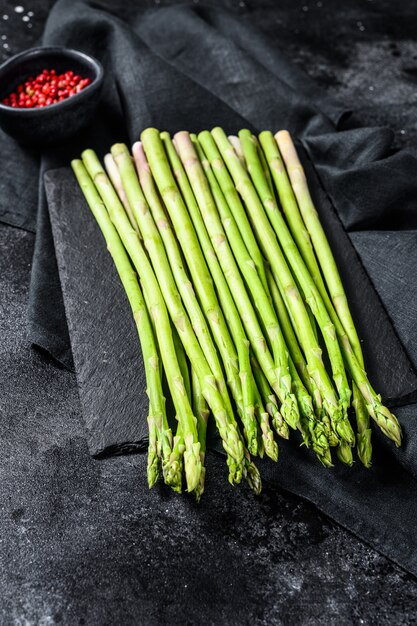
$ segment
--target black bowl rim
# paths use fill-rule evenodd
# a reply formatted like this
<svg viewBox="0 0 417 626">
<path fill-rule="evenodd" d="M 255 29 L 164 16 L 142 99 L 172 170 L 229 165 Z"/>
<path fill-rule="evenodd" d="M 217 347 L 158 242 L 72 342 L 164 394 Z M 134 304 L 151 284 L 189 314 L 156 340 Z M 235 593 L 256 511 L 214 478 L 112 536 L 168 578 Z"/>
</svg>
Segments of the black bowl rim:
<svg viewBox="0 0 417 626">
<path fill-rule="evenodd" d="M 81 51 L 69 48 L 58 46 L 34 47 L 14 55 L 0 66 L 0 80 L 3 70 L 17 62 L 17 66 L 20 61 L 27 57 L 37 57 L 47 56 L 50 54 L 60 54 L 64 57 L 71 58 L 76 58 L 87 63 L 94 71 L 96 75 L 90 84 L 76 94 L 65 99 L 63 101 L 42 107 L 25 108 L 23 107 L 13 107 L 0 103 L 0 111 L 4 111 L 13 116 L 28 115 L 46 116 L 49 112 L 67 108 L 87 97 L 101 85 L 104 75 L 104 70 L 102 65 L 96 58 Z"/>
</svg>

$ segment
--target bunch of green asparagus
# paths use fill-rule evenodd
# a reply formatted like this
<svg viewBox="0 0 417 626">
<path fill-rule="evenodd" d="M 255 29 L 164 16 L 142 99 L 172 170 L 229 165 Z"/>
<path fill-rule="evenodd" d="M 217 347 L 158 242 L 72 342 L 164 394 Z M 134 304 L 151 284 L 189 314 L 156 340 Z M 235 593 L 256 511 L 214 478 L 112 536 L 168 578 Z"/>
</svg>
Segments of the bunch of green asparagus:
<svg viewBox="0 0 417 626">
<path fill-rule="evenodd" d="M 264 131 L 257 137 L 246 129 L 229 138 L 220 127 L 194 135 L 184 131 L 173 136 L 149 127 L 130 151 L 123 143 L 114 145 L 102 164 L 92 150 L 84 150 L 81 160 L 72 161 L 74 173 L 103 235 L 131 305 L 142 349 L 149 401 L 148 485 L 152 487 L 160 475 L 178 493 L 184 486 L 199 499 L 204 489 L 207 420 L 212 416 L 226 454 L 230 483 L 237 484 L 244 478 L 256 493 L 261 489 L 261 477 L 251 458 L 257 455 L 278 459 L 277 436 L 287 439 L 291 430 L 299 431 L 300 440 L 326 468 L 333 466 L 332 447 L 340 461 L 351 467 L 355 442 L 358 457 L 367 468 L 372 464 L 371 418 L 398 447 L 401 443 L 401 428 L 367 378 L 361 346 L 335 260 L 311 197 L 303 168 L 289 133 Z M 170 393 L 177 418 L 169 421 L 165 406 L 165 389 Z"/>
</svg>

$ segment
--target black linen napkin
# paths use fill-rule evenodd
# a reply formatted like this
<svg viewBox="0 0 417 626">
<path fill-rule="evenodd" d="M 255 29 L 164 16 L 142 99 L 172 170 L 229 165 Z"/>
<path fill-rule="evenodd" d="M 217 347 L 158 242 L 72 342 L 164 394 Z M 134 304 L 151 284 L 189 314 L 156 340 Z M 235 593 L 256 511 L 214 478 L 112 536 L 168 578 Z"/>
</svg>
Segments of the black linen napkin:
<svg viewBox="0 0 417 626">
<path fill-rule="evenodd" d="M 79 189 L 74 188 L 73 174 L 68 167 L 47 172 L 45 179 L 48 201 L 73 350 L 81 401 L 88 434 L 90 451 L 97 456 L 143 450 L 147 444 L 145 380 L 137 334 L 127 299 L 110 256 L 106 251 L 102 235 Z M 407 445 L 405 450 L 397 450 L 379 431 L 375 431 L 373 468 L 367 471 L 357 462 L 351 470 L 339 465 L 327 472 L 308 451 L 298 445 L 296 437 L 280 442 L 280 459 L 278 464 L 257 461 L 264 478 L 313 502 L 331 517 L 417 576 L 417 538 L 413 524 L 417 511 L 417 480 L 415 459 L 417 454 L 417 423 L 415 407 L 399 407 L 399 416 L 403 424 Z M 345 262 L 343 266 L 358 268 L 353 247 L 344 241 L 340 223 L 310 168 L 311 164 L 305 162 L 309 178 L 312 182 L 317 206 L 330 234 L 341 240 Z M 384 362 L 384 358 L 375 354 L 375 343 L 371 345 L 374 329 L 370 328 L 369 324 L 358 326 L 368 337 L 364 343 L 365 353 Z M 344 273 L 348 288 L 358 288 L 361 297 L 370 285 L 366 273 L 353 281 Z M 392 347 L 389 324 L 382 323 L 380 330 Z M 374 293 L 377 318 L 380 322 L 385 318 L 377 313 L 379 302 Z M 217 440 L 210 443 L 221 453 L 221 444 Z"/>
<path fill-rule="evenodd" d="M 94 127 L 60 152 L 43 156 L 42 172 L 66 163 L 86 147 L 93 147 L 101 154 L 117 139 L 136 140 L 142 128 L 152 125 L 174 132 L 182 128 L 196 131 L 221 123 L 230 133 L 245 126 L 255 130 L 287 128 L 299 136 L 340 219 L 348 229 L 379 229 L 370 233 L 354 233 L 353 240 L 384 304 L 389 307 L 391 321 L 407 348 L 409 359 L 417 366 L 416 332 L 416 319 L 410 312 L 417 299 L 417 288 L 414 279 L 417 246 L 408 245 L 406 259 L 400 253 L 404 234 L 411 243 L 415 226 L 416 160 L 405 151 L 390 155 L 390 132 L 383 128 L 336 131 L 345 109 L 328 98 L 309 80 L 291 66 L 279 49 L 274 49 L 232 14 L 211 9 L 168 8 L 143 12 L 131 7 L 126 18 L 122 4 L 59 0 L 49 18 L 43 43 L 65 45 L 84 50 L 102 59 L 108 80 Z M 379 449 L 373 469 L 368 473 L 357 464 L 352 474 L 340 467 L 327 473 L 293 442 L 282 446 L 281 461 L 276 467 L 266 463 L 263 471 L 270 480 L 315 502 L 320 508 L 395 560 L 417 573 L 417 531 L 413 532 L 415 494 L 417 423 L 414 405 L 397 410 L 405 431 L 405 447 L 398 451 L 377 434 L 375 447 Z M 65 364 L 70 365 L 68 337 L 45 199 L 41 191 L 38 221 L 38 238 L 33 270 L 30 336 Z M 417 387 L 414 372 L 391 327 L 386 325 L 386 315 L 373 289 L 356 290 L 355 276 L 363 279 L 363 273 L 352 271 L 353 305 L 371 316 L 376 346 L 388 350 L 374 362 L 367 352 L 368 370 L 377 362 L 373 376 L 384 376 L 383 390 L 396 403 L 410 402 Z M 113 422 L 119 383 L 111 379 L 108 401 L 114 405 L 111 412 L 105 404 L 87 420 L 91 448 L 95 453 L 127 443 L 119 428 L 124 422 L 137 428 L 128 443 L 143 446 L 145 413 L 130 399 L 120 410 L 119 423 Z M 62 188 L 65 176 L 48 175 L 48 191 L 62 283 L 70 287 L 77 278 L 65 267 L 68 238 L 73 231 L 63 214 L 79 207 L 76 193 L 73 199 Z M 94 344 L 84 336 L 85 354 L 75 358 L 78 378 L 88 400 L 95 402 L 95 393 L 105 399 L 108 387 L 90 385 L 93 378 L 89 349 L 100 349 L 104 373 L 107 347 L 96 337 Z M 404 291 L 392 302 L 393 281 L 379 272 L 394 259 L 402 262 Z M 31 201 L 25 202 L 24 218 L 18 218 L 3 196 L 0 200 L 0 213 L 5 219 L 22 226 L 28 225 Z M 84 304 L 66 299 L 68 319 L 81 312 L 89 320 L 89 297 Z M 138 361 L 137 337 L 134 344 L 117 357 L 124 364 Z M 71 339 L 81 348 L 83 344 L 82 329 L 70 322 Z M 388 245 L 381 230 L 396 229 L 397 244 Z M 350 248 L 345 237 L 336 239 L 342 258 Z M 35 161 L 27 161 L 27 181 L 33 180 Z M 400 524 L 410 532 L 392 535 L 392 528 Z M 114 302 L 115 314 L 129 313 L 120 298 L 120 311 Z M 126 332 L 115 338 L 131 337 L 132 327 L 127 321 Z M 136 383 L 140 397 L 142 377 L 139 371 Z M 368 306 L 369 293 L 378 307 Z M 112 422 L 106 422 L 106 415 L 113 415 Z M 377 334 L 381 327 L 389 334 Z M 99 318 L 103 326 L 110 320 Z"/>
</svg>

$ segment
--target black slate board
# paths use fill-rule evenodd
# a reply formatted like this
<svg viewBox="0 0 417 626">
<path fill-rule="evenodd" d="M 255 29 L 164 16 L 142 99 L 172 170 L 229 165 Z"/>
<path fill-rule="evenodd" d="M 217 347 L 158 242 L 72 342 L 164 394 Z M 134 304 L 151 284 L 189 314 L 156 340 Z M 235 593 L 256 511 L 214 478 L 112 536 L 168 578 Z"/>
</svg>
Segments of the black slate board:
<svg viewBox="0 0 417 626">
<path fill-rule="evenodd" d="M 91 454 L 98 455 L 140 451 L 147 443 L 147 426 L 146 421 L 148 401 L 145 392 L 146 385 L 142 363 L 139 342 L 127 300 L 110 257 L 105 248 L 104 241 L 69 167 L 48 172 L 45 176 L 46 189 L 57 259 L 81 401 L 88 433 L 88 443 Z M 313 195 L 340 267 L 363 345 L 368 372 L 376 388 L 389 404 L 404 404 L 416 396 L 417 380 L 409 360 L 375 291 L 342 225 L 317 179 L 312 165 L 304 159 L 307 176 L 313 187 Z"/>
<path fill-rule="evenodd" d="M 107 252 L 101 233 L 87 206 L 70 169 L 63 168 L 46 174 L 45 179 L 54 240 L 78 385 L 88 436 L 88 444 L 91 455 L 114 454 L 144 450 L 147 442 L 147 409 L 146 384 L 139 341 L 128 301 L 110 256 Z"/>
</svg>

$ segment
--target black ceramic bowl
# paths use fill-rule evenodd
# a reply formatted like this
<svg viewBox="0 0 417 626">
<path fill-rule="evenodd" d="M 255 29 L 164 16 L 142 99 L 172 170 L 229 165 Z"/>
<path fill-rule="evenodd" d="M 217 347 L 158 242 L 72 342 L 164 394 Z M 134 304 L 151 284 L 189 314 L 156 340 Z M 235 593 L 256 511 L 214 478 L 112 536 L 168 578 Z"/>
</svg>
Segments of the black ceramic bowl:
<svg viewBox="0 0 417 626">
<path fill-rule="evenodd" d="M 85 78 L 91 78 L 91 83 L 78 93 L 60 102 L 40 108 L 14 108 L 0 103 L 0 127 L 7 133 L 23 143 L 34 145 L 44 145 L 58 143 L 70 138 L 86 126 L 91 119 L 98 104 L 103 82 L 103 68 L 97 60 L 82 52 L 61 47 L 43 47 L 31 49 L 14 56 L 0 66 L 0 102 L 30 76 L 35 76 L 44 69 L 54 69 L 59 73 L 71 70 Z"/>
</svg>

